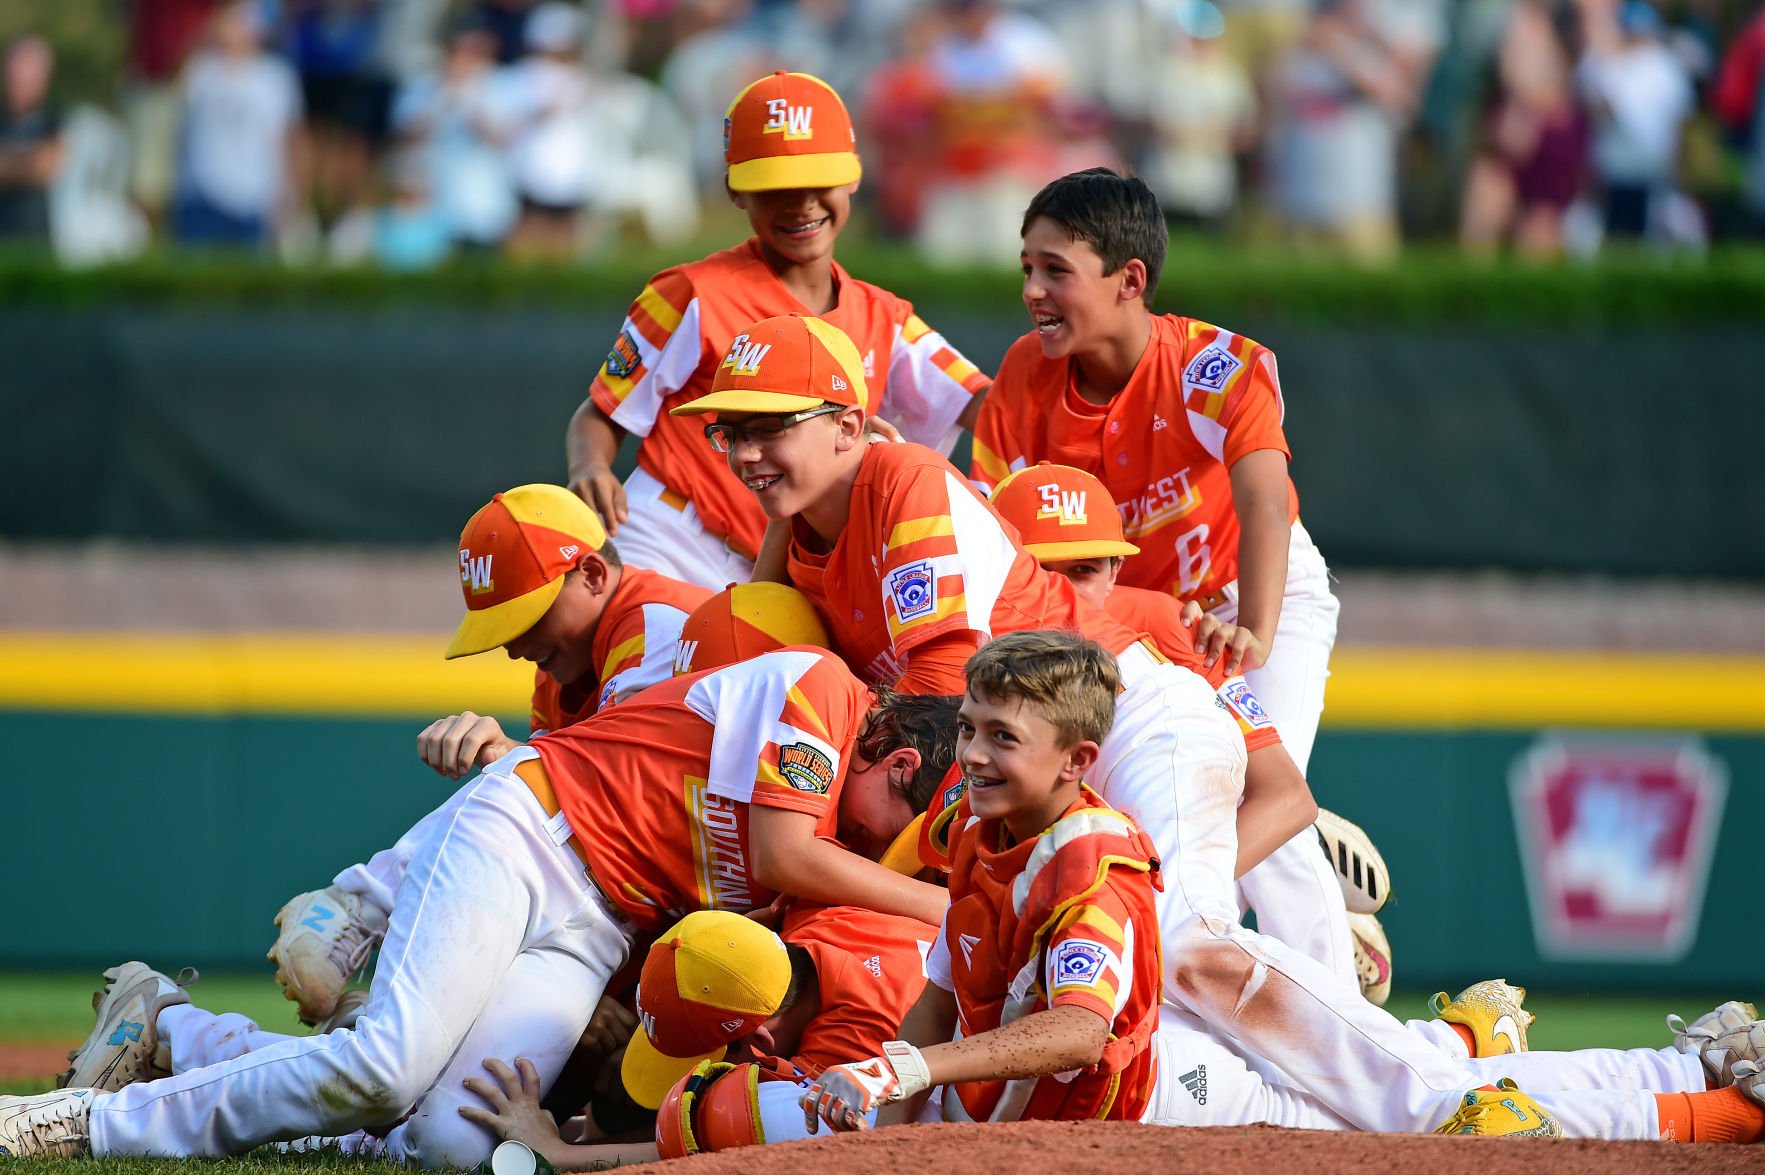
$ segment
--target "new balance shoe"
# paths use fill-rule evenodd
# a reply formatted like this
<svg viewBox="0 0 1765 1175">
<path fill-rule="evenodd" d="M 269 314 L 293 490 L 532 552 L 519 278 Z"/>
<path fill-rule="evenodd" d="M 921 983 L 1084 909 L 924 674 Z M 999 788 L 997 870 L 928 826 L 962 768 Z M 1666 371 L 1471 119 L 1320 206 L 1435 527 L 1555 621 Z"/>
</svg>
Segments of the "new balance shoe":
<svg viewBox="0 0 1765 1175">
<path fill-rule="evenodd" d="M 1504 1078 L 1494 1087 L 1485 1087 L 1466 1093 L 1458 1111 L 1432 1132 L 1436 1134 L 1562 1138 L 1563 1132 L 1560 1123 L 1548 1110 L 1519 1090 L 1511 1079 Z"/>
<path fill-rule="evenodd" d="M 68 1053 L 71 1068 L 57 1079 L 57 1087 L 112 1092 L 131 1083 L 170 1075 L 169 1050 L 161 1047 L 157 1027 L 157 1017 L 164 1008 L 190 1003 L 185 987 L 197 980 L 197 971 L 187 967 L 176 980 L 136 960 L 104 971 L 105 986 L 94 994 L 95 1027 L 84 1043 Z"/>
<path fill-rule="evenodd" d="M 351 977 L 361 970 L 386 933 L 388 914 L 360 896 L 343 892 L 334 886 L 301 894 L 287 902 L 275 918 L 280 935 L 266 957 L 276 964 L 276 980 L 289 1000 L 298 1003 L 300 1021 L 313 1026 L 331 1017 Z"/>
<path fill-rule="evenodd" d="M 1739 1001 L 1727 1001 L 1694 1021 L 1689 1026 L 1676 1014 L 1669 1014 L 1666 1018 L 1667 1025 L 1674 1033 L 1673 1047 L 1682 1053 L 1700 1052 L 1718 1037 L 1735 1030 L 1745 1027 L 1758 1019 L 1757 1008 L 1752 1004 Z"/>
<path fill-rule="evenodd" d="M 89 1153 L 89 1108 L 95 1091 L 91 1089 L 65 1089 L 39 1095 L 0 1097 L 0 1155 L 20 1157 L 78 1157 Z"/>
<path fill-rule="evenodd" d="M 1390 997 L 1392 975 L 1391 948 L 1377 915 L 1350 912 L 1347 916 L 1354 948 L 1356 973 L 1363 997 L 1376 1006 L 1384 1006 Z"/>
<path fill-rule="evenodd" d="M 1503 978 L 1474 983 L 1449 1001 L 1444 990 L 1430 998 L 1430 1007 L 1438 1019 L 1462 1025 L 1470 1031 L 1474 1040 L 1473 1056 L 1481 1058 L 1528 1051 L 1526 1033 L 1536 1018 L 1522 1007 L 1526 989 L 1508 984 Z"/>
</svg>

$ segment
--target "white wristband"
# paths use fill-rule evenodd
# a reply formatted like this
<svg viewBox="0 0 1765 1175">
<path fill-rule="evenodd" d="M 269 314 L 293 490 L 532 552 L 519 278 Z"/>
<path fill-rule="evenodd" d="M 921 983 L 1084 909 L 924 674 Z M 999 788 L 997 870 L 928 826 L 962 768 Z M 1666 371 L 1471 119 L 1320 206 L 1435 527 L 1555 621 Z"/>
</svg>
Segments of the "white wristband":
<svg viewBox="0 0 1765 1175">
<path fill-rule="evenodd" d="M 887 1098 L 889 1102 L 904 1100 L 928 1088 L 931 1084 L 929 1069 L 919 1049 L 910 1043 L 898 1040 L 884 1043 L 883 1054 L 896 1073 L 898 1085 Z"/>
</svg>

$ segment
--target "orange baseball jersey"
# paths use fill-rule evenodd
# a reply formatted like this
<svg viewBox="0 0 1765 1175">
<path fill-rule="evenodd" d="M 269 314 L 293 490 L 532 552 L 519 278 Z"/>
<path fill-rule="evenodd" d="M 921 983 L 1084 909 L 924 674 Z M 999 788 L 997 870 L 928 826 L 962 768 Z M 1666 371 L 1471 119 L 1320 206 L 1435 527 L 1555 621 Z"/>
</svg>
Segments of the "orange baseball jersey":
<svg viewBox="0 0 1765 1175">
<path fill-rule="evenodd" d="M 1110 1040 L 1095 1068 L 1015 1082 L 957 1083 L 946 1090 L 943 1102 L 945 1120 L 1094 1119 L 1137 1121 L 1145 1113 L 1156 1077 L 1156 1056 L 1150 1045 L 1161 995 L 1162 951 L 1154 894 L 1160 887 L 1155 849 L 1130 818 L 1110 808 L 1088 788 L 1045 833 L 1013 845 L 1001 820 L 974 821 L 965 798 L 959 811 L 950 884 L 951 903 L 940 938 L 927 960 L 928 978 L 956 995 L 959 1040 L 1055 1007 L 1078 1006 L 1093 1012 L 1110 1024 Z"/>
<path fill-rule="evenodd" d="M 970 631 L 985 639 L 1004 632 L 1050 628 L 1075 629 L 1118 654 L 1141 635 L 1079 600 L 1065 577 L 1042 569 L 1019 545 L 1017 535 L 947 460 L 925 447 L 909 443 L 869 444 L 852 489 L 848 522 L 833 550 L 823 556 L 805 545 L 811 533 L 796 519 L 788 561 L 791 580 L 821 611 L 836 647 L 860 676 L 873 683 L 890 683 L 902 674 L 915 647 L 943 634 Z M 965 686 L 958 666 L 942 692 L 961 695 Z"/>
<path fill-rule="evenodd" d="M 656 275 L 639 295 L 589 392 L 596 406 L 617 425 L 642 437 L 638 465 L 694 506 L 703 525 L 752 557 L 764 533 L 764 517 L 755 501 L 704 438 L 702 419 L 669 417 L 669 408 L 704 395 L 736 336 L 751 323 L 773 316 L 808 313 L 765 262 L 755 240 Z M 873 399 L 865 408 L 895 423 L 906 437 L 946 449 L 954 442 L 956 423 L 974 394 L 988 387 L 989 379 L 914 313 L 911 304 L 874 285 L 854 279 L 834 263 L 839 303 L 821 317 L 844 330 L 864 357 L 864 374 Z"/>
<path fill-rule="evenodd" d="M 1284 409 L 1274 353 L 1250 340 L 1197 320 L 1168 315 L 1153 317 L 1150 341 L 1127 386 L 1106 405 L 1087 403 L 1075 391 L 1070 360 L 1047 360 L 1034 333 L 1023 336 L 1009 349 L 976 424 L 972 477 L 988 490 L 1011 471 L 1045 460 L 1088 470 L 1103 482 L 1116 502 L 1127 540 L 1142 550 L 1126 560 L 1120 578 L 1124 584 L 1172 594 L 1181 599 L 1210 597 L 1236 578 L 1239 528 L 1232 500 L 1229 470 L 1243 455 L 1267 448 L 1291 456 L 1282 428 Z M 1298 518 L 1297 496 L 1289 484 L 1289 519 Z"/>
<path fill-rule="evenodd" d="M 559 683 L 546 672 L 537 670 L 529 726 L 533 735 L 569 726 L 672 675 L 677 643 L 687 616 L 713 593 L 699 585 L 685 583 L 646 569 L 627 566 L 597 625 L 591 647 L 596 673 L 568 684 Z"/>
<path fill-rule="evenodd" d="M 757 804 L 807 813 L 818 818 L 817 834 L 831 837 L 836 829 L 837 801 L 849 754 L 872 700 L 869 691 L 827 650 L 793 646 L 724 668 L 663 681 L 609 710 L 532 742 L 598 885 L 642 930 L 658 932 L 688 912 L 703 909 L 746 911 L 771 902 L 778 894 L 756 883 L 750 872 L 749 807 Z"/>
<path fill-rule="evenodd" d="M 806 1027 L 793 1063 L 805 1075 L 816 1076 L 829 1066 L 881 1054 L 883 1044 L 899 1037 L 901 1022 L 921 994 L 925 980 L 924 959 L 938 933 L 937 927 L 913 919 L 860 908 L 793 903 L 778 930 L 782 940 L 808 950 L 816 965 L 821 1009 Z"/>
<path fill-rule="evenodd" d="M 1222 705 L 1237 723 L 1249 752 L 1281 741 L 1275 725 L 1242 676 L 1226 677 L 1222 660 L 1208 667 L 1194 650 L 1192 632 L 1181 624 L 1181 605 L 1172 595 L 1117 585 L 1105 601 L 1105 611 L 1128 627 L 1147 634 L 1169 661 L 1199 674 L 1213 686 Z"/>
</svg>

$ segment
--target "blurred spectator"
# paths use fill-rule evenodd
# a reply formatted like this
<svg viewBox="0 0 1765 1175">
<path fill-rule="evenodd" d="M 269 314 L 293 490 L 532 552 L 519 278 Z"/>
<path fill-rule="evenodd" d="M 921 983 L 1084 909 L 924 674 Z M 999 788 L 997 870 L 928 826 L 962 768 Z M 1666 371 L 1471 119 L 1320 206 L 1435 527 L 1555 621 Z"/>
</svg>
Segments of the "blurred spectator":
<svg viewBox="0 0 1765 1175">
<path fill-rule="evenodd" d="M 1571 54 L 1562 27 L 1554 20 L 1549 0 L 1520 0 L 1513 9 L 1498 57 L 1497 91 L 1485 125 L 1481 149 L 1468 174 L 1461 212 L 1461 242 L 1468 252 L 1488 254 L 1511 236 L 1519 254 L 1538 259 L 1562 254 L 1564 215 L 1582 188 L 1588 144 L 1589 124 L 1574 92 Z"/>
<path fill-rule="evenodd" d="M 1024 14 L 1004 10 L 991 0 L 942 0 L 945 28 L 929 54 L 938 110 L 937 137 L 927 145 L 936 170 L 928 184 L 918 236 L 920 250 L 932 264 L 957 265 L 972 262 L 1012 264 L 1021 250 L 1018 229 L 1024 207 L 1042 184 L 1058 173 L 1056 103 L 1067 89 L 1068 67 L 1060 45 L 1045 26 Z"/>
<path fill-rule="evenodd" d="M 1324 243 L 1364 262 L 1388 261 L 1398 251 L 1398 159 L 1403 133 L 1410 123 L 1444 32 L 1438 0 L 1322 0 L 1302 39 L 1277 67 L 1270 144 L 1270 175 L 1274 206 L 1298 243 Z"/>
<path fill-rule="evenodd" d="M 1713 109 L 1735 145 L 1743 154 L 1742 203 L 1752 233 L 1765 236 L 1765 4 L 1761 4 L 1723 58 L 1711 96 Z"/>
<path fill-rule="evenodd" d="M 335 224 L 353 214 L 364 214 L 371 201 L 375 161 L 386 139 L 392 84 L 380 63 L 382 0 L 282 0 L 289 57 L 300 77 L 308 132 L 312 207 L 324 223 Z"/>
<path fill-rule="evenodd" d="M 1578 80 L 1593 119 L 1592 159 L 1602 187 L 1605 235 L 1636 238 L 1662 229 L 1662 217 L 1675 194 L 1682 127 L 1694 108 L 1693 88 L 1684 63 L 1664 44 L 1664 27 L 1657 11 L 1642 0 L 1623 0 L 1613 12 L 1611 4 L 1590 0 L 1583 6 L 1587 51 L 1578 69 Z"/>
<path fill-rule="evenodd" d="M 496 59 L 499 64 L 512 65 L 527 53 L 526 24 L 536 0 L 475 0 L 467 6 L 469 14 L 475 19 L 482 22 L 494 37 L 496 45 Z"/>
<path fill-rule="evenodd" d="M 872 73 L 856 125 L 867 164 L 864 187 L 877 210 L 884 233 L 897 237 L 909 235 L 921 219 L 924 191 L 935 169 L 927 148 L 936 138 L 938 114 L 938 85 L 929 55 L 941 32 L 938 12 L 929 8 L 911 15 L 898 31 L 899 50 Z"/>
<path fill-rule="evenodd" d="M 578 224 L 597 162 L 592 152 L 593 132 L 590 77 L 582 62 L 583 16 L 578 8 L 561 0 L 550 0 L 533 11 L 525 27 L 526 55 L 508 70 L 505 118 L 511 174 L 522 208 L 510 246 L 512 251 L 526 257 L 565 257 L 576 249 Z"/>
<path fill-rule="evenodd" d="M 738 92 L 751 81 L 778 68 L 788 68 L 752 21 L 752 0 L 683 0 L 676 15 L 683 36 L 662 67 L 660 78 L 663 88 L 678 106 L 690 130 L 689 141 L 694 171 L 700 188 L 709 199 L 722 201 L 724 165 L 721 129 L 724 113 Z"/>
<path fill-rule="evenodd" d="M 452 225 L 432 198 L 430 189 L 431 173 L 418 158 L 404 157 L 393 168 L 391 201 L 376 213 L 372 246 L 374 259 L 384 268 L 405 272 L 430 269 L 444 262 L 453 250 Z"/>
<path fill-rule="evenodd" d="M 58 118 L 50 103 L 50 87 L 54 71 L 54 54 L 47 42 L 38 36 L 26 35 L 7 48 L 3 63 L 3 103 L 0 107 L 0 239 L 49 243 L 48 190 L 60 166 L 61 146 Z"/>
<path fill-rule="evenodd" d="M 423 185 L 453 240 L 470 252 L 498 248 L 515 223 L 518 205 L 505 156 L 496 143 L 498 81 L 495 63 L 496 42 L 489 27 L 474 15 L 458 21 L 449 34 L 446 54 L 439 70 L 416 78 L 399 91 L 392 116 L 394 130 L 403 148 L 401 166 L 420 169 L 425 177 Z"/>
<path fill-rule="evenodd" d="M 176 173 L 181 99 L 178 80 L 191 53 L 197 48 L 214 15 L 217 0 L 130 0 L 120 107 L 132 147 L 130 189 L 138 205 L 156 225 L 162 219 L 172 195 Z"/>
<path fill-rule="evenodd" d="M 284 60 L 263 51 L 265 31 L 252 2 L 237 0 L 222 7 L 213 21 L 211 45 L 193 56 L 185 72 L 183 138 L 174 217 L 177 238 L 193 244 L 260 245 L 295 211 L 301 168 L 301 97 L 298 78 Z"/>
<path fill-rule="evenodd" d="M 1237 204 L 1237 156 L 1255 143 L 1257 103 L 1251 78 L 1239 61 L 1225 52 L 1219 10 L 1209 3 L 1177 7 L 1162 34 L 1166 46 L 1165 67 L 1160 73 L 1148 109 L 1151 134 L 1145 172 L 1164 210 L 1172 219 L 1202 223 L 1217 229 L 1229 220 Z"/>
<path fill-rule="evenodd" d="M 1217 0 L 1224 14 L 1223 50 L 1255 81 L 1259 82 L 1284 59 L 1306 34 L 1314 0 Z"/>
</svg>

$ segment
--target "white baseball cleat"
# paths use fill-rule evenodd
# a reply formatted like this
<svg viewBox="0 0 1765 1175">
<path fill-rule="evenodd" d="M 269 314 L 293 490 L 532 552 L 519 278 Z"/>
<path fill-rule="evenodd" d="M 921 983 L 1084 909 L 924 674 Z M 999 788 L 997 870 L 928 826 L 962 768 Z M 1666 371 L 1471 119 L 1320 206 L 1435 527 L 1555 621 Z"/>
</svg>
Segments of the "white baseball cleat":
<svg viewBox="0 0 1765 1175">
<path fill-rule="evenodd" d="M 165 1008 L 191 1002 L 184 988 L 198 979 L 197 971 L 187 967 L 176 980 L 136 960 L 104 971 L 106 986 L 94 994 L 95 1027 L 84 1043 L 68 1053 L 71 1068 L 57 1079 L 57 1087 L 112 1092 L 132 1083 L 170 1075 L 170 1056 L 160 1047 L 156 1017 Z"/>
<path fill-rule="evenodd" d="M 1760 1080 L 1761 1067 L 1765 1065 L 1765 1022 L 1756 1021 L 1720 1035 L 1701 1048 L 1701 1060 L 1717 1087 L 1736 1085 L 1755 1100 L 1765 1104 L 1765 1081 Z"/>
<path fill-rule="evenodd" d="M 1699 1052 L 1718 1037 L 1735 1030 L 1745 1027 L 1759 1018 L 1754 1004 L 1738 1001 L 1728 1001 L 1693 1021 L 1689 1026 L 1676 1014 L 1669 1014 L 1666 1019 L 1667 1025 L 1674 1033 L 1673 1047 L 1682 1053 Z"/>
<path fill-rule="evenodd" d="M 1350 912 L 1348 918 L 1354 950 L 1356 974 L 1363 997 L 1376 1006 L 1383 1006 L 1388 1002 L 1391 992 L 1392 970 L 1392 954 L 1389 941 L 1376 915 Z"/>
<path fill-rule="evenodd" d="M 299 1019 L 312 1026 L 331 1018 L 351 976 L 361 970 L 386 933 L 389 915 L 368 900 L 333 887 L 301 894 L 287 902 L 274 920 L 281 933 L 266 957 L 276 964 L 276 978 L 288 999 L 299 1004 Z"/>
<path fill-rule="evenodd" d="M 1384 907 L 1390 895 L 1387 867 L 1380 853 L 1367 834 L 1359 826 L 1328 810 L 1320 808 L 1314 826 L 1322 852 L 1337 874 L 1347 908 L 1351 913 L 1374 914 Z"/>
<path fill-rule="evenodd" d="M 24 1157 L 79 1157 L 89 1153 L 89 1108 L 95 1089 L 64 1089 L 41 1095 L 0 1098 L 0 1155 Z"/>
</svg>

